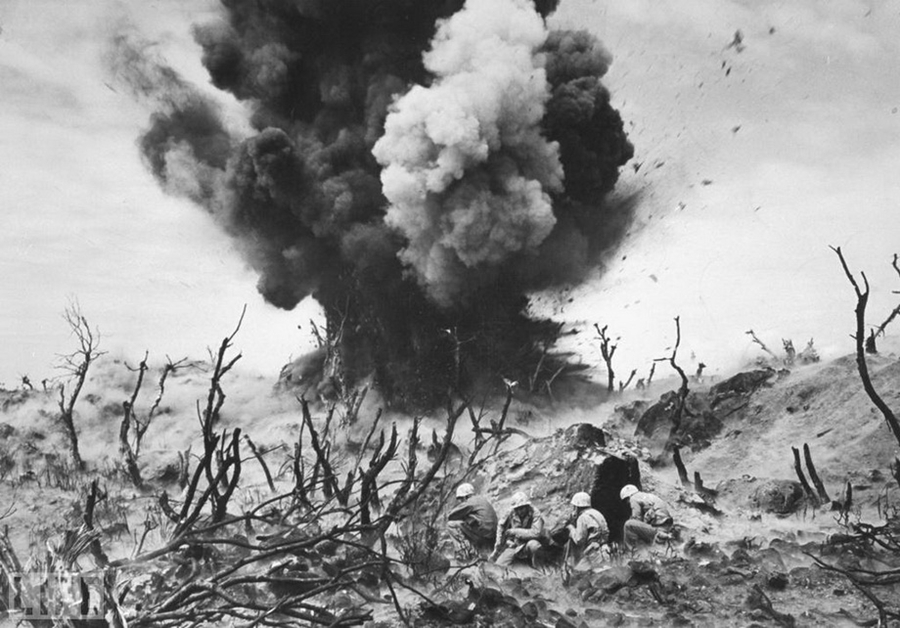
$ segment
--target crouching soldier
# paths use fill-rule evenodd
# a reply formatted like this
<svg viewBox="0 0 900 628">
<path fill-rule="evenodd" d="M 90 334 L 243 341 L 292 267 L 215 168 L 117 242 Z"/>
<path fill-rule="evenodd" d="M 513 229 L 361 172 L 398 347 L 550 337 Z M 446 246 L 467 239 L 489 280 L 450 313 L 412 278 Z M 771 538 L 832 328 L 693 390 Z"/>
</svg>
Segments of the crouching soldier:
<svg viewBox="0 0 900 628">
<path fill-rule="evenodd" d="M 501 520 L 498 526 L 495 547 L 491 557 L 497 565 L 503 566 L 508 565 L 515 559 L 527 561 L 535 567 L 535 555 L 542 546 L 539 540 L 543 533 L 544 523 L 541 513 L 533 506 L 525 493 L 517 491 L 512 498 L 510 512 Z"/>
<path fill-rule="evenodd" d="M 474 486 L 468 483 L 464 483 L 459 485 L 456 491 L 458 506 L 448 514 L 448 525 L 450 533 L 462 548 L 468 543 L 477 551 L 486 553 L 495 547 L 498 520 L 496 512 L 488 500 L 481 496 L 476 496 Z"/>
<path fill-rule="evenodd" d="M 610 535 L 607 522 L 603 514 L 591 507 L 591 500 L 589 494 L 585 492 L 579 492 L 572 495 L 571 504 L 575 510 L 572 523 L 567 525 L 569 536 L 567 554 L 571 556 L 574 564 L 579 562 L 583 558 L 594 557 L 601 558 Z"/>
<path fill-rule="evenodd" d="M 665 502 L 656 495 L 640 491 L 633 485 L 625 485 L 620 492 L 621 500 L 628 500 L 631 510 L 631 518 L 625 522 L 623 532 L 624 542 L 627 547 L 634 548 L 640 545 L 648 545 L 658 541 L 665 541 L 672 538 L 671 531 L 673 519 Z"/>
</svg>

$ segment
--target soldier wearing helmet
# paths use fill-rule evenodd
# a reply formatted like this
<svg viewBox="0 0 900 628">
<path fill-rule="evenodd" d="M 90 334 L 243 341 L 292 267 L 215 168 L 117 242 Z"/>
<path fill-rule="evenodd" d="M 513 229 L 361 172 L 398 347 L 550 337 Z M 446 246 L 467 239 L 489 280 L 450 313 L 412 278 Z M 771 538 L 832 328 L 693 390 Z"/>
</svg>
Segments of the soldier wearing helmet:
<svg viewBox="0 0 900 628">
<path fill-rule="evenodd" d="M 625 545 L 632 548 L 643 544 L 651 544 L 656 541 L 664 541 L 672 538 L 669 531 L 673 524 L 673 519 L 665 502 L 654 494 L 643 492 L 633 485 L 625 485 L 620 492 L 621 500 L 628 500 L 631 508 L 631 518 L 625 522 L 623 533 Z"/>
<path fill-rule="evenodd" d="M 484 551 L 490 550 L 494 547 L 497 525 L 497 515 L 494 508 L 486 498 L 475 495 L 475 489 L 473 485 L 468 483 L 462 483 L 457 488 L 456 492 L 457 506 L 448 514 L 448 525 L 450 533 L 459 544 L 468 543 L 477 550 Z"/>
<path fill-rule="evenodd" d="M 574 523 L 567 524 L 570 545 L 569 550 L 576 564 L 581 558 L 599 551 L 602 547 L 608 543 L 609 533 L 608 525 L 604 516 L 591 506 L 591 499 L 589 494 L 585 492 L 578 492 L 573 495 L 570 502 L 575 511 L 572 519 Z"/>
<path fill-rule="evenodd" d="M 524 492 L 517 492 L 512 497 L 509 513 L 503 518 L 498 526 L 494 551 L 490 557 L 499 565 L 509 565 L 514 559 L 527 560 L 534 566 L 536 553 L 542 546 L 539 540 L 543 533 L 544 525 L 543 517 L 539 510 L 532 505 L 530 500 Z"/>
</svg>

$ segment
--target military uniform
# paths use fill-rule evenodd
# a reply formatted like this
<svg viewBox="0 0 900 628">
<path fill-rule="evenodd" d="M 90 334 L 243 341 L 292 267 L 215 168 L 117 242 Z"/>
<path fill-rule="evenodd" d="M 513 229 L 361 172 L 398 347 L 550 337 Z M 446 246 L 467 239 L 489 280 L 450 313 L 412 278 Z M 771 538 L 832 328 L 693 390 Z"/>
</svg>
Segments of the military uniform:
<svg viewBox="0 0 900 628">
<path fill-rule="evenodd" d="M 624 541 L 626 546 L 633 547 L 642 544 L 650 544 L 655 541 L 659 532 L 668 532 L 673 523 L 673 519 L 664 501 L 656 495 L 643 492 L 637 492 L 630 496 L 631 518 L 624 524 Z"/>
<path fill-rule="evenodd" d="M 529 504 L 528 506 L 512 510 L 506 515 L 498 526 L 494 553 L 499 555 L 495 562 L 499 565 L 508 565 L 516 558 L 533 561 L 535 553 L 542 547 L 539 539 L 542 535 L 544 527 L 543 517 L 539 510 Z"/>
<path fill-rule="evenodd" d="M 462 537 L 478 549 L 491 550 L 495 545 L 498 520 L 495 510 L 488 500 L 480 496 L 474 496 L 467 499 L 448 515 L 448 523 L 451 534 L 457 538 Z"/>
</svg>

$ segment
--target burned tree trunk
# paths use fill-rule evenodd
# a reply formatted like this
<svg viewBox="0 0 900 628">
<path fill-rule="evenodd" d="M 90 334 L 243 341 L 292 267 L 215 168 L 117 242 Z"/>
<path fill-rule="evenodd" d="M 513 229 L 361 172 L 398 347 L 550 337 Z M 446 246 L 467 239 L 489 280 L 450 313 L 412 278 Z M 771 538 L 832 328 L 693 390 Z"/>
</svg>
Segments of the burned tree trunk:
<svg viewBox="0 0 900 628">
<path fill-rule="evenodd" d="M 140 391 L 147 368 L 148 353 L 146 352 L 137 369 L 137 379 L 130 398 L 123 402 L 123 417 L 120 425 L 119 436 L 119 449 L 123 464 L 127 473 L 135 487 L 141 488 L 144 483 L 138 466 L 136 454 L 129 441 L 129 432 L 133 422 L 137 425 L 134 409 L 137 398 Z"/>
<path fill-rule="evenodd" d="M 809 500 L 816 506 L 818 506 L 819 502 L 818 498 L 811 488 L 806 478 L 802 468 L 799 450 L 795 447 L 792 447 L 792 449 L 794 460 L 794 468 L 804 492 Z"/>
<path fill-rule="evenodd" d="M 607 390 L 610 394 L 614 392 L 615 373 L 612 364 L 613 358 L 617 348 L 617 344 L 611 344 L 611 339 L 606 335 L 607 325 L 601 328 L 595 323 L 595 328 L 601 341 L 601 353 L 607 369 Z"/>
<path fill-rule="evenodd" d="M 861 290 L 857 282 L 849 269 L 839 246 L 832 248 L 838 256 L 845 274 L 853 287 L 857 298 L 857 304 L 855 309 L 856 319 L 856 332 L 854 337 L 856 344 L 857 366 L 863 386 L 870 399 L 881 412 L 898 443 L 900 443 L 900 421 L 875 390 L 870 377 L 864 349 L 865 327 L 865 315 L 869 294 L 869 286 L 868 281 L 864 273 L 860 273 L 863 280 L 864 290 Z"/>
<path fill-rule="evenodd" d="M 682 415 L 684 411 L 687 397 L 689 392 L 689 381 L 684 371 L 676 362 L 677 351 L 680 345 L 681 336 L 680 323 L 680 317 L 676 316 L 674 320 L 676 327 L 676 339 L 671 356 L 668 358 L 661 358 L 657 360 L 667 361 L 670 365 L 678 374 L 681 381 L 681 385 L 677 393 L 676 404 L 675 410 L 672 416 L 672 435 L 676 432 L 681 423 Z"/>
<path fill-rule="evenodd" d="M 817 491 L 818 496 L 823 503 L 829 503 L 830 499 L 824 485 L 819 476 L 814 465 L 808 444 L 804 443 L 803 448 L 806 465 L 811 479 Z"/>
<path fill-rule="evenodd" d="M 97 349 L 100 335 L 91 328 L 86 318 L 82 313 L 77 302 L 73 302 L 65 311 L 64 317 L 79 346 L 75 351 L 62 357 L 61 368 L 69 373 L 73 388 L 67 397 L 65 383 L 59 387 L 59 420 L 69 441 L 70 451 L 77 470 L 84 470 L 84 463 L 80 453 L 77 430 L 74 421 L 74 408 L 87 378 L 88 370 L 95 360 L 104 354 Z"/>
<path fill-rule="evenodd" d="M 676 445 L 673 448 L 673 460 L 676 467 L 681 484 L 685 487 L 689 486 L 690 482 L 688 478 L 688 474 L 680 453 L 680 447 Z"/>
</svg>

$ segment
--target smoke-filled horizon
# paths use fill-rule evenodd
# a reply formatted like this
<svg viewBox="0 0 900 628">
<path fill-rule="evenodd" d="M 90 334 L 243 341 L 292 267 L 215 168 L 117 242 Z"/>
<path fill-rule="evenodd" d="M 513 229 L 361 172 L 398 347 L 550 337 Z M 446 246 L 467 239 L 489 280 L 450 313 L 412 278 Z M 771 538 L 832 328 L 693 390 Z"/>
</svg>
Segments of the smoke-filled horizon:
<svg viewBox="0 0 900 628">
<path fill-rule="evenodd" d="M 352 381 L 372 375 L 385 396 L 411 404 L 428 403 L 448 388 L 483 376 L 519 378 L 532 371 L 540 345 L 553 339 L 555 325 L 527 317 L 528 291 L 582 279 L 599 254 L 614 245 L 629 220 L 629 204 L 605 201 L 633 150 L 602 81 L 612 57 L 594 37 L 583 31 L 549 31 L 544 20 L 558 2 L 522 0 L 331 2 L 229 2 L 220 21 L 194 28 L 212 84 L 251 106 L 248 130 L 230 129 L 216 105 L 133 39 L 119 36 L 113 60 L 117 75 L 158 108 L 140 142 L 144 159 L 164 189 L 201 205 L 234 240 L 259 276 L 258 290 L 269 303 L 289 310 L 310 294 L 323 306 L 345 375 Z"/>
</svg>

